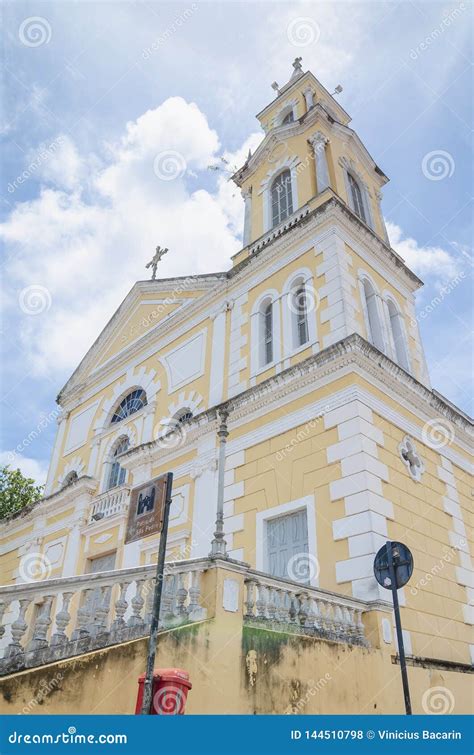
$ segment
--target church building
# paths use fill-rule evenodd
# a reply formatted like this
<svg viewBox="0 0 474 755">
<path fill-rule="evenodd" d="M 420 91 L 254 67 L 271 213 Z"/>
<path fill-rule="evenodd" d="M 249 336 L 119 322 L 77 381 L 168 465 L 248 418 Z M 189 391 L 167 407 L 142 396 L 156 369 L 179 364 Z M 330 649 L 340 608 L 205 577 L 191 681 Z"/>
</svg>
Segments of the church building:
<svg viewBox="0 0 474 755">
<path fill-rule="evenodd" d="M 61 412 L 43 500 L 2 523 L 0 560 L 0 670 L 13 697 L 2 701 L 2 712 L 18 712 L 31 697 L 39 669 L 60 669 L 68 681 L 66 695 L 47 695 L 39 712 L 62 713 L 68 703 L 78 712 L 131 713 L 137 675 L 143 670 L 159 535 L 124 543 L 131 489 L 170 471 L 174 475 L 158 659 L 162 666 L 181 666 L 191 673 L 187 713 L 399 713 L 404 709 L 390 591 L 377 584 L 373 570 L 374 555 L 388 539 L 407 544 L 414 557 L 414 574 L 399 595 L 414 713 L 428 712 L 432 690 L 443 689 L 445 712 L 468 713 L 468 676 L 474 656 L 473 616 L 471 469 L 472 423 L 466 415 L 432 388 L 415 312 L 415 296 L 422 283 L 389 244 L 381 203 L 387 178 L 352 127 L 349 114 L 297 57 L 291 77 L 257 116 L 264 133 L 262 142 L 232 177 L 246 203 L 242 245 L 227 272 L 160 279 L 160 247 L 154 260 L 152 279 L 137 281 L 57 397 Z M 71 689 L 77 681 L 89 693 L 74 702 Z M 120 695 L 111 694 L 113 680 Z"/>
</svg>

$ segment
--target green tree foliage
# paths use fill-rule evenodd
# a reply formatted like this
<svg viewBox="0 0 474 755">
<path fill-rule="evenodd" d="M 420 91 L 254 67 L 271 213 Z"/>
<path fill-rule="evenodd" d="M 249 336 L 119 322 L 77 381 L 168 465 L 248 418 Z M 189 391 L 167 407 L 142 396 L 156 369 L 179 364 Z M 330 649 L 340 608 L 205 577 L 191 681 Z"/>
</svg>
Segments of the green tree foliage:
<svg viewBox="0 0 474 755">
<path fill-rule="evenodd" d="M 33 479 L 25 477 L 19 469 L 13 470 L 7 465 L 0 467 L 0 519 L 4 519 L 27 506 L 39 500 L 42 496 L 44 486 L 37 485 Z"/>
</svg>

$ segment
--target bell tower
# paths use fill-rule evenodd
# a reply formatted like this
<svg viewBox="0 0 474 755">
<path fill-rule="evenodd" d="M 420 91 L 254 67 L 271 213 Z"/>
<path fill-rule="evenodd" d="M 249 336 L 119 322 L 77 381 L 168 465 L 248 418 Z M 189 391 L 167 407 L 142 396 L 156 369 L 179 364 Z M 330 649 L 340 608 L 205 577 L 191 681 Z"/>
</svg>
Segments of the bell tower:
<svg viewBox="0 0 474 755">
<path fill-rule="evenodd" d="M 323 335 L 318 348 L 327 347 L 353 333 L 358 333 L 429 387 L 429 378 L 415 314 L 414 292 L 423 284 L 390 246 L 381 207 L 382 189 L 388 180 L 351 126 L 351 118 L 334 97 L 343 89 L 339 85 L 332 95 L 311 72 L 303 70 L 301 57 L 294 59 L 292 77 L 282 86 L 273 81 L 275 97 L 257 116 L 265 135 L 260 145 L 233 177 L 245 200 L 245 217 L 242 249 L 233 259 L 234 267 L 253 258 L 285 236 L 289 239 L 291 229 L 299 229 L 296 235 L 315 245 L 317 297 L 320 302 L 319 330 Z M 335 219 L 328 231 L 324 230 L 331 218 Z M 308 229 L 305 237 L 303 230 L 305 223 Z"/>
<path fill-rule="evenodd" d="M 241 189 L 245 202 L 244 247 L 249 246 L 305 206 L 315 206 L 331 193 L 335 194 L 376 234 L 387 242 L 386 230 L 380 207 L 381 189 L 388 179 L 374 161 L 356 133 L 349 125 L 351 118 L 337 101 L 316 78 L 311 72 L 302 70 L 301 58 L 297 57 L 293 63 L 293 72 L 288 82 L 281 88 L 276 81 L 272 85 L 277 97 L 257 115 L 266 136 L 255 152 L 234 175 L 234 180 Z"/>
</svg>

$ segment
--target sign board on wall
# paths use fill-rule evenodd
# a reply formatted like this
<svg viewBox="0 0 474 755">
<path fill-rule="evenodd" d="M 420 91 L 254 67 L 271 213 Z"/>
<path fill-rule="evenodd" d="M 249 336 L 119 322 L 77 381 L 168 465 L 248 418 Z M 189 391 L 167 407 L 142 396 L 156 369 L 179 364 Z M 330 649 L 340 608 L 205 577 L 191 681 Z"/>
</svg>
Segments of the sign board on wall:
<svg viewBox="0 0 474 755">
<path fill-rule="evenodd" d="M 132 489 L 130 497 L 130 503 L 125 540 L 125 543 L 130 543 L 161 531 L 167 490 L 168 473 Z"/>
</svg>

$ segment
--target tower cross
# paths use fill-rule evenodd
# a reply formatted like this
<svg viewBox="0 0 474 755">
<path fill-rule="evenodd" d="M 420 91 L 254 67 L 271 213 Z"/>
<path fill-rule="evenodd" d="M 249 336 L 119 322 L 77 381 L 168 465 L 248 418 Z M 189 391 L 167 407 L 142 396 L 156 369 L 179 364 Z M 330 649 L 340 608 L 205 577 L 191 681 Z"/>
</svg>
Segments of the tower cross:
<svg viewBox="0 0 474 755">
<path fill-rule="evenodd" d="M 146 269 L 152 267 L 152 280 L 156 280 L 156 272 L 158 264 L 162 258 L 169 250 L 168 248 L 162 248 L 158 245 L 156 248 L 155 254 L 151 261 L 146 264 Z"/>
</svg>

